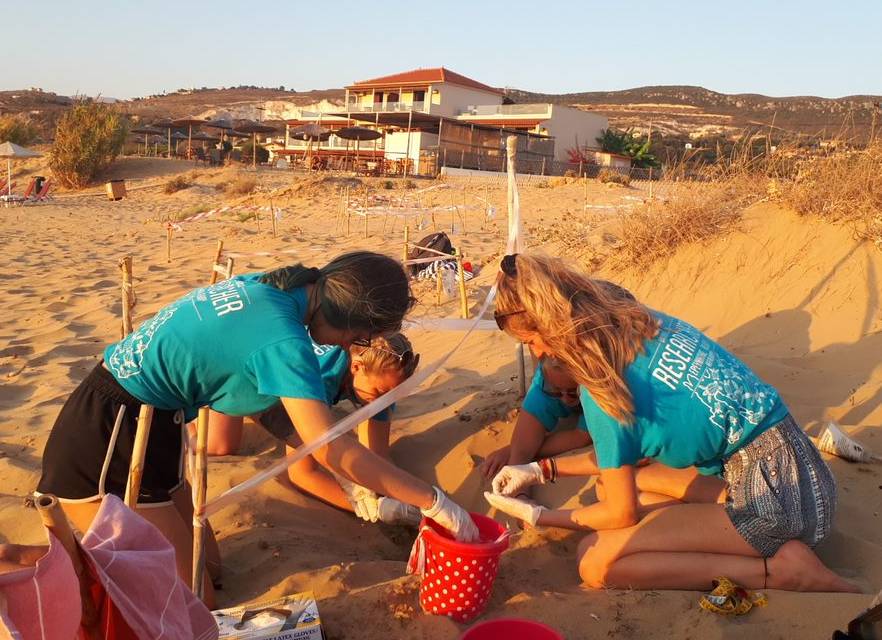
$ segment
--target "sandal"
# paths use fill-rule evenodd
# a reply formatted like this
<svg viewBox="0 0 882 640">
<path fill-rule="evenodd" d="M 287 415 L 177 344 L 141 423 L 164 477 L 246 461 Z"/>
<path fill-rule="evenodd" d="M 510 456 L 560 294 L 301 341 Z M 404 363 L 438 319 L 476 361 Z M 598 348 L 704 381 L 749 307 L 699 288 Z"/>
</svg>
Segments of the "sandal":
<svg viewBox="0 0 882 640">
<path fill-rule="evenodd" d="M 710 594 L 703 595 L 700 599 L 699 604 L 701 608 L 721 615 L 734 616 L 744 615 L 754 607 L 761 607 L 767 604 L 767 597 L 760 592 L 753 592 L 737 585 L 726 577 L 719 577 L 712 582 L 714 588 Z"/>
</svg>

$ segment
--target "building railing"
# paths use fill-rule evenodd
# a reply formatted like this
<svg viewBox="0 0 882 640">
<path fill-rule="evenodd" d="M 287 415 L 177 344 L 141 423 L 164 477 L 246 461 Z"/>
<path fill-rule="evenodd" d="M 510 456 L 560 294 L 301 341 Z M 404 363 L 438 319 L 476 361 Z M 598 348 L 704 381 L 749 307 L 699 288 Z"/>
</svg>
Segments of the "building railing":
<svg viewBox="0 0 882 640">
<path fill-rule="evenodd" d="M 503 115 L 536 115 L 550 117 L 551 113 L 552 105 L 547 103 L 530 103 L 528 104 L 496 105 L 478 105 L 466 108 L 460 111 L 458 115 L 490 116 Z"/>
<path fill-rule="evenodd" d="M 409 111 L 428 112 L 429 103 L 424 101 L 415 101 L 410 103 L 404 102 L 392 102 L 364 104 L 351 103 L 345 107 L 348 112 L 381 112 L 405 112 Z"/>
<path fill-rule="evenodd" d="M 346 140 L 333 135 L 327 141 L 317 142 L 312 142 L 312 150 L 323 149 L 344 150 L 348 147 L 353 150 L 356 148 L 356 142 L 351 140 Z M 358 145 L 360 149 L 367 150 L 373 150 L 374 148 L 381 150 L 385 149 L 384 138 L 380 138 L 375 141 L 363 141 Z M 309 145 L 308 141 L 291 138 L 286 148 L 291 149 L 307 149 Z"/>
</svg>

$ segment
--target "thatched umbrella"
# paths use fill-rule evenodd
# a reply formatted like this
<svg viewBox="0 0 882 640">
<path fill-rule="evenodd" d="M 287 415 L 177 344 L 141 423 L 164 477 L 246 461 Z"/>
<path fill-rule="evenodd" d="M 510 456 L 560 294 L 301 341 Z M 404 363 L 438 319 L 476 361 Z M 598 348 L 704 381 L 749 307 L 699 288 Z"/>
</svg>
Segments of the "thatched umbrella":
<svg viewBox="0 0 882 640">
<path fill-rule="evenodd" d="M 189 139 L 188 136 L 176 131 L 170 135 L 169 140 L 175 141 L 175 150 L 177 154 L 178 145 L 180 141 Z"/>
<path fill-rule="evenodd" d="M 40 157 L 42 154 L 38 152 L 22 147 L 14 143 L 8 141 L 0 144 L 0 158 L 7 158 L 7 197 L 11 197 L 11 164 L 13 159 Z"/>
<path fill-rule="evenodd" d="M 204 124 L 206 120 L 193 117 L 185 117 L 183 118 L 176 119 L 171 122 L 177 127 L 188 127 L 188 148 L 187 157 L 190 158 L 191 148 L 191 143 L 194 125 L 199 126 Z"/>
<path fill-rule="evenodd" d="M 131 130 L 131 133 L 144 135 L 145 155 L 147 155 L 148 136 L 153 135 L 157 135 L 163 133 L 161 129 L 150 126 L 141 126 Z"/>
<path fill-rule="evenodd" d="M 171 158 L 171 141 L 172 131 L 175 127 L 172 121 L 168 119 L 163 119 L 153 123 L 153 127 L 167 131 L 167 157 Z"/>
<path fill-rule="evenodd" d="M 252 136 L 252 163 L 255 170 L 256 170 L 256 158 L 257 154 L 256 149 L 256 135 L 259 133 L 271 133 L 276 131 L 275 127 L 258 122 L 251 121 L 242 123 L 236 126 L 236 130 L 245 133 L 250 133 Z"/>
<path fill-rule="evenodd" d="M 205 142 L 211 142 L 216 143 L 220 141 L 220 138 L 203 132 L 198 132 L 192 135 L 191 140 L 203 142 L 203 151 L 205 151 Z"/>
<path fill-rule="evenodd" d="M 308 142 L 303 158 L 308 168 L 312 168 L 312 148 L 313 142 L 321 142 L 326 141 L 330 138 L 331 132 L 317 124 L 313 123 L 308 123 L 289 132 L 289 139 L 301 140 Z"/>
<path fill-rule="evenodd" d="M 356 141 L 356 161 L 358 160 L 360 144 L 361 141 L 377 140 L 383 136 L 381 132 L 374 129 L 370 129 L 365 127 L 354 126 L 352 127 L 346 127 L 339 129 L 336 133 L 337 136 L 343 139 Z"/>
</svg>

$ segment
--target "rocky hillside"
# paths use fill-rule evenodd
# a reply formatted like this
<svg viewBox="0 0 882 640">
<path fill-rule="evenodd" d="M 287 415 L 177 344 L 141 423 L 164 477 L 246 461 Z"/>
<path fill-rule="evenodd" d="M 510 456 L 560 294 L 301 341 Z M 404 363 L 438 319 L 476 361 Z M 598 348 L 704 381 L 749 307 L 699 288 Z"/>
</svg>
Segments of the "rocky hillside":
<svg viewBox="0 0 882 640">
<path fill-rule="evenodd" d="M 672 134 L 692 134 L 697 135 L 734 132 L 750 128 L 775 128 L 778 134 L 804 134 L 826 138 L 839 136 L 866 138 L 872 126 L 874 103 L 882 102 L 882 96 L 851 96 L 833 99 L 809 96 L 772 97 L 756 94 L 725 94 L 694 86 L 652 86 L 619 91 L 558 94 L 543 94 L 514 89 L 506 93 L 513 102 L 554 102 L 603 113 L 617 126 L 645 130 L 651 120 L 654 130 Z M 882 115 L 877 109 L 877 119 L 882 126 Z"/>
</svg>

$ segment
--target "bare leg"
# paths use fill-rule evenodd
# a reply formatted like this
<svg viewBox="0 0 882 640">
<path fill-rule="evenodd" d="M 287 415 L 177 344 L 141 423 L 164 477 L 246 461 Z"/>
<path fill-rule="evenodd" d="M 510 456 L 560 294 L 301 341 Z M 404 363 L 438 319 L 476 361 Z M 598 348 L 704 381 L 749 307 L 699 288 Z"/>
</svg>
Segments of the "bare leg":
<svg viewBox="0 0 882 640">
<path fill-rule="evenodd" d="M 244 417 L 230 416 L 214 411 L 210 411 L 207 451 L 208 455 L 235 455 L 239 450 L 242 440 Z"/>
<path fill-rule="evenodd" d="M 579 544 L 578 557 L 580 576 L 589 587 L 647 588 L 706 590 L 717 575 L 726 575 L 749 588 L 769 588 L 808 591 L 856 591 L 855 587 L 825 567 L 810 549 L 798 541 L 789 541 L 771 558 L 767 559 L 768 577 L 766 581 L 764 559 L 739 535 L 721 504 L 683 504 L 653 511 L 631 528 L 593 532 Z"/>
<path fill-rule="evenodd" d="M 639 467 L 636 473 L 636 481 L 639 490 L 673 497 L 682 502 L 695 503 L 721 503 L 725 501 L 726 491 L 726 482 L 718 476 L 708 476 L 700 474 L 695 467 L 676 469 L 656 462 L 645 466 Z"/>
<path fill-rule="evenodd" d="M 138 507 L 137 513 L 156 527 L 172 545 L 175 550 L 177 573 L 188 586 L 191 584 L 193 539 L 192 531 L 175 506 L 171 504 L 157 507 Z M 86 503 L 61 503 L 64 511 L 72 525 L 82 532 L 87 531 L 100 506 L 100 500 Z M 212 610 L 215 605 L 214 590 L 207 571 L 204 582 L 204 603 Z"/>
</svg>

